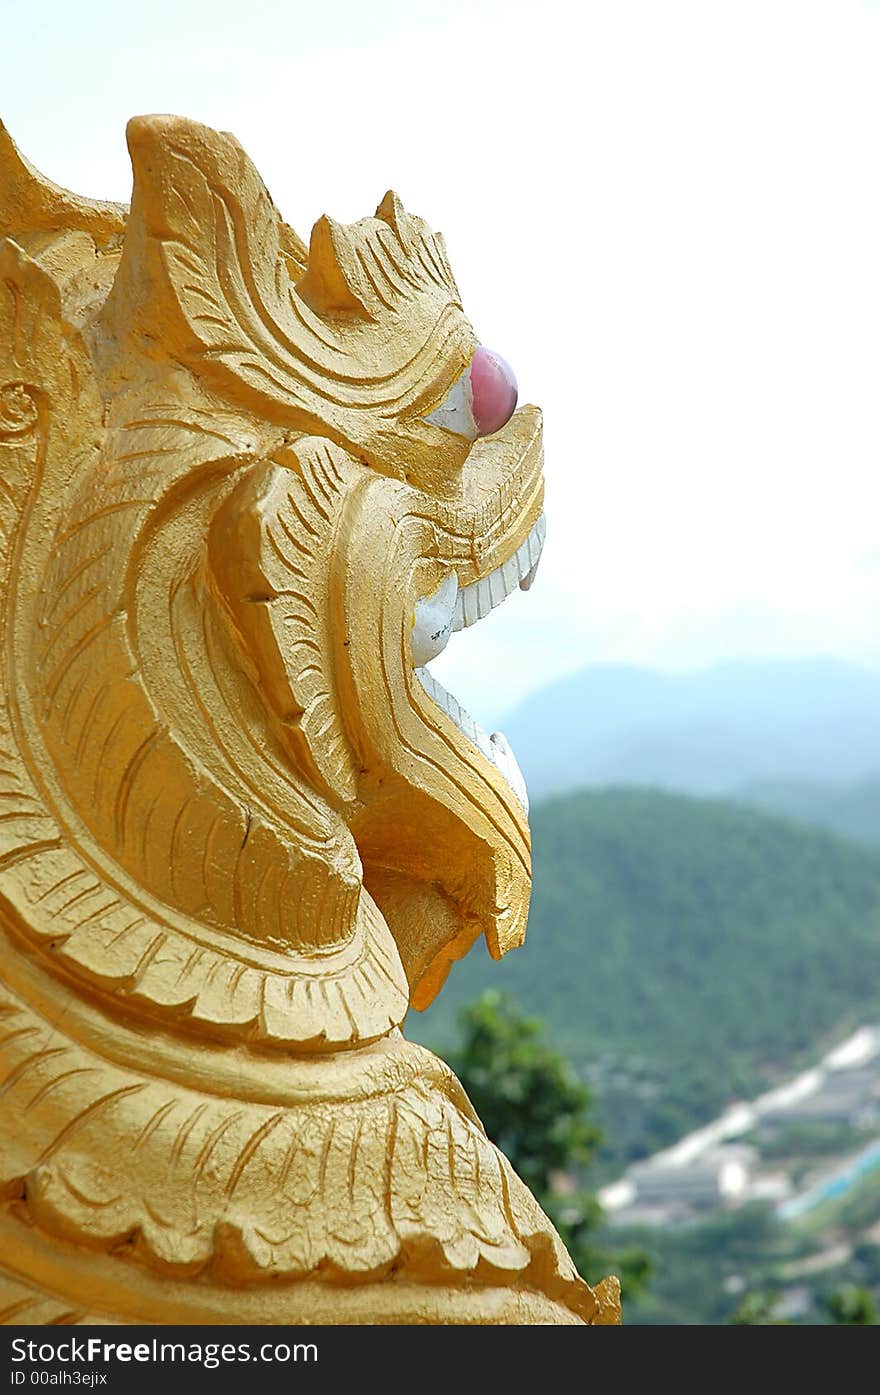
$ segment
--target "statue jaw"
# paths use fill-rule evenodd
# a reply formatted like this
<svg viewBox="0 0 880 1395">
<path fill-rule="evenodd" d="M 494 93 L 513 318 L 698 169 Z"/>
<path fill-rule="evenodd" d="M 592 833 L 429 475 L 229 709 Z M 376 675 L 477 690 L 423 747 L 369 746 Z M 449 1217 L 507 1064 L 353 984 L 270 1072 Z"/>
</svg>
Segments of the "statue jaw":
<svg viewBox="0 0 880 1395">
<path fill-rule="evenodd" d="M 449 572 L 437 592 L 417 604 L 412 640 L 413 659 L 417 678 L 433 702 L 441 708 L 470 742 L 497 768 L 516 794 L 526 816 L 529 808 L 527 787 L 513 751 L 502 732 L 487 733 L 429 671 L 427 664 L 445 649 L 452 634 L 477 622 L 503 601 L 516 587 L 528 591 L 536 573 L 546 531 L 546 523 L 543 513 L 532 528 L 526 541 L 500 566 L 463 590 L 459 588 L 455 570 Z"/>
<path fill-rule="evenodd" d="M 544 534 L 541 421 L 537 408 L 523 407 L 497 435 L 474 442 L 463 467 L 447 479 L 443 498 L 374 470 L 340 447 L 318 437 L 299 438 L 249 474 L 224 502 L 210 526 L 206 558 L 210 592 L 218 598 L 269 717 L 301 777 L 323 795 L 361 864 L 363 880 L 397 941 L 414 1006 L 423 1007 L 435 996 L 453 960 L 464 955 L 481 932 L 495 958 L 523 941 L 530 890 L 530 864 L 526 790 L 515 759 L 502 733 L 484 733 L 424 667 L 454 631 L 474 623 L 535 574 Z"/>
<path fill-rule="evenodd" d="M 477 621 L 535 571 L 543 537 L 543 488 L 540 413 L 526 406 L 495 436 L 474 444 L 460 476 L 457 501 L 436 501 L 382 479 L 365 488 L 348 516 L 339 612 L 346 618 L 339 656 L 340 691 L 361 770 L 357 799 L 347 815 L 364 868 L 364 881 L 394 933 L 409 980 L 412 1005 L 425 1008 L 439 989 L 453 961 L 465 954 L 481 932 L 494 958 L 523 942 L 530 890 L 530 852 L 524 783 L 503 735 L 484 733 L 416 660 L 424 654 L 413 626 L 424 600 L 445 586 L 446 610 L 454 593 L 450 631 Z M 377 604 L 376 558 L 385 558 Z"/>
</svg>

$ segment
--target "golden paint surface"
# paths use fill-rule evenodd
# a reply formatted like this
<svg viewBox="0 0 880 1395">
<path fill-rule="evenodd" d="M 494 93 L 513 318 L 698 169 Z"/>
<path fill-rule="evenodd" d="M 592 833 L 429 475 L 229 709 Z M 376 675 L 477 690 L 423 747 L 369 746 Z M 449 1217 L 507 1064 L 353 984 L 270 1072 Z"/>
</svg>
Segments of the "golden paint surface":
<svg viewBox="0 0 880 1395">
<path fill-rule="evenodd" d="M 409 1006 L 425 1007 L 480 932 L 496 957 L 524 938 L 530 883 L 528 822 L 507 782 L 417 682 L 409 650 L 414 608 L 453 568 L 463 588 L 504 564 L 527 538 L 542 508 L 540 413 L 525 406 L 493 437 L 474 443 L 427 420 L 468 365 L 477 340 L 462 310 L 442 239 L 387 194 L 375 216 L 348 227 L 320 218 L 307 248 L 279 216 L 254 167 L 233 138 L 172 117 L 142 117 L 128 126 L 135 182 L 131 210 L 74 197 L 33 171 L 0 128 L 0 1320 L 16 1322 L 618 1322 L 616 1280 L 592 1290 L 579 1277 L 549 1221 L 486 1135 L 453 1074 L 399 1031 Z"/>
</svg>

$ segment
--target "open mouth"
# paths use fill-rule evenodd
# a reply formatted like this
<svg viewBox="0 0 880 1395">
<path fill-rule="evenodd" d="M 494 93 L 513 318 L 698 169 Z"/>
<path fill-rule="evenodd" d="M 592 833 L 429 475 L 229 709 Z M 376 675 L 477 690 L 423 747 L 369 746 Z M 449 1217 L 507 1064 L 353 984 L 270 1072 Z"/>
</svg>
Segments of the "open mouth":
<svg viewBox="0 0 880 1395">
<path fill-rule="evenodd" d="M 502 731 L 487 733 L 430 672 L 426 665 L 444 650 L 452 634 L 481 620 L 517 589 L 528 590 L 534 580 L 546 534 L 546 522 L 543 512 L 518 550 L 495 570 L 464 588 L 459 588 L 457 574 L 452 570 L 434 593 L 416 603 L 412 637 L 412 652 L 416 675 L 422 687 L 431 699 L 450 719 L 470 744 L 476 747 L 505 779 L 526 814 L 528 810 L 528 794 L 525 781 L 512 749 Z"/>
</svg>

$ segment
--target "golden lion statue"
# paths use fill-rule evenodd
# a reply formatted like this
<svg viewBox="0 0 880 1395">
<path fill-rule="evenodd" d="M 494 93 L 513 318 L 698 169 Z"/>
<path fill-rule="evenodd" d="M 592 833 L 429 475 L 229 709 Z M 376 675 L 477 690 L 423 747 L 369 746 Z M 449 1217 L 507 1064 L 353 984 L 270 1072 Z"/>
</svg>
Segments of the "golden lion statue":
<svg viewBox="0 0 880 1395">
<path fill-rule="evenodd" d="M 484 1131 L 451 1071 L 399 1031 L 410 1003 L 424 1008 L 480 932 L 496 957 L 523 939 L 530 883 L 529 833 L 517 768 L 503 740 L 483 734 L 425 669 L 453 629 L 475 621 L 534 571 L 543 536 L 540 414 L 526 406 L 490 436 L 494 406 L 474 396 L 478 343 L 463 313 L 442 240 L 389 193 L 373 217 L 347 227 L 321 217 L 307 249 L 282 219 L 237 141 L 179 118 L 145 117 L 128 127 L 135 182 L 131 209 L 79 198 L 44 180 L 0 131 L 0 1317 L 9 1322 L 291 1323 L 328 1322 L 600 1323 L 618 1320 L 616 1280 L 592 1289 L 578 1277 L 553 1227 Z"/>
</svg>

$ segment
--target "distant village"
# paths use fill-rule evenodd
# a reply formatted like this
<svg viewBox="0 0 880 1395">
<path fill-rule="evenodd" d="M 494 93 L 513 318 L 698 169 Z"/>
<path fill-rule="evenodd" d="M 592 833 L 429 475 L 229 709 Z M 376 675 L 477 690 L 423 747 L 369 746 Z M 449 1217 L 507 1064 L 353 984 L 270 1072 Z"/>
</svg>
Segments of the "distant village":
<svg viewBox="0 0 880 1395">
<path fill-rule="evenodd" d="M 677 1144 L 631 1166 L 622 1178 L 600 1190 L 599 1198 L 610 1223 L 621 1225 L 676 1225 L 752 1201 L 771 1203 L 781 1220 L 794 1220 L 827 1201 L 840 1199 L 859 1181 L 880 1165 L 880 1026 L 862 1026 L 812 1068 L 750 1102 L 734 1103 L 712 1123 L 682 1138 Z M 822 1137 L 827 1148 L 804 1162 L 805 1149 L 793 1140 Z M 828 1152 L 827 1143 L 838 1139 L 841 1147 Z"/>
</svg>

